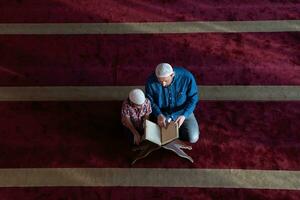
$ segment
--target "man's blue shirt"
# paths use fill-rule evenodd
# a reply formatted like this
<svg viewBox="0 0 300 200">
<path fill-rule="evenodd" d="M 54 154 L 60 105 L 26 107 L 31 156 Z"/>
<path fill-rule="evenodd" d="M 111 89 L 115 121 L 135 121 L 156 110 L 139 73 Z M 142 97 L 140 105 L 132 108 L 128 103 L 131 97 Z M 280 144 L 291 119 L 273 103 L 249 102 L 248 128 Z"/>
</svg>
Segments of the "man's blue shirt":
<svg viewBox="0 0 300 200">
<path fill-rule="evenodd" d="M 183 68 L 179 67 L 174 67 L 173 69 L 175 73 L 172 83 L 168 87 L 163 87 L 156 77 L 155 73 L 152 74 L 147 81 L 146 86 L 146 94 L 147 98 L 151 101 L 152 112 L 156 117 L 161 114 L 168 118 L 175 120 L 181 115 L 183 115 L 187 118 L 194 110 L 199 99 L 198 96 L 198 90 L 196 82 L 194 76 L 190 72 Z"/>
</svg>

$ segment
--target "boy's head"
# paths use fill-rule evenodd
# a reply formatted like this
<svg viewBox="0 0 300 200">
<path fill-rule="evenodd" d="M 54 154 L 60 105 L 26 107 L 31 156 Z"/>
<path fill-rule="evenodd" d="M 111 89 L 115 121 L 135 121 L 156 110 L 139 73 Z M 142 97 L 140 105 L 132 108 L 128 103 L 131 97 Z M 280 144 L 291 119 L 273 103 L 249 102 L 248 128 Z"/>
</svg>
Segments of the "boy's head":
<svg viewBox="0 0 300 200">
<path fill-rule="evenodd" d="M 142 105 L 145 101 L 145 97 L 144 92 L 140 89 L 134 89 L 130 91 L 129 96 L 129 100 L 133 103 L 137 105 Z"/>
</svg>

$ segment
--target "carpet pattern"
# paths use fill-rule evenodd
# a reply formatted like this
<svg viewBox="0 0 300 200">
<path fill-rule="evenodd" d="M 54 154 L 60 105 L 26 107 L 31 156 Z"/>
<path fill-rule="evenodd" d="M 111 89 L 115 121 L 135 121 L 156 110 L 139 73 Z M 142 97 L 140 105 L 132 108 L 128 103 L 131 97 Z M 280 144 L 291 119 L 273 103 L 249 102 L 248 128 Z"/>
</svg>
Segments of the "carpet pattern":
<svg viewBox="0 0 300 200">
<path fill-rule="evenodd" d="M 143 85 L 147 77 L 159 62 L 168 62 L 174 65 L 183 66 L 193 72 L 199 85 L 290 85 L 299 86 L 300 82 L 299 32 L 283 32 L 270 33 L 216 33 L 97 35 L 0 35 L 0 87 L 10 86 L 104 86 Z M 0 101 L 0 168 L 108 168 L 129 168 L 129 146 L 121 132 L 120 119 L 120 101 L 75 102 L 71 101 L 63 102 Z M 136 163 L 135 168 L 187 168 L 271 170 L 300 170 L 300 140 L 300 101 L 273 102 L 231 101 L 200 101 L 195 113 L 200 125 L 200 140 L 195 144 L 190 154 L 194 160 L 193 164 L 166 151 L 157 151 L 143 161 Z M 86 1 L 70 0 L 47 0 L 43 1 L 25 0 L 1 0 L 0 5 L 0 23 L 85 23 L 205 21 L 248 21 L 271 20 L 300 20 L 300 2 L 296 0 L 268 0 L 245 2 L 238 0 L 201 1 L 181 0 L 122 0 L 118 1 L 90 0 Z M 0 187 L 0 199 L 158 199 L 300 199 L 300 190 L 253 189 L 231 188 L 155 187 L 121 187 L 117 185 L 109 187 Z"/>
</svg>

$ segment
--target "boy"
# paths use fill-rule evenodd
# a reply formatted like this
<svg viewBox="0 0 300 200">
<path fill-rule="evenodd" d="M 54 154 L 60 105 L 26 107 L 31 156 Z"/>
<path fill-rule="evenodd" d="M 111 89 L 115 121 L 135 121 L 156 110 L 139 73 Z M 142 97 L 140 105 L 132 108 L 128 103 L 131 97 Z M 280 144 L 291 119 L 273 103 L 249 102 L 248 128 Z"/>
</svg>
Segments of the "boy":
<svg viewBox="0 0 300 200">
<path fill-rule="evenodd" d="M 121 112 L 121 117 L 122 123 L 127 129 L 128 135 L 130 142 L 134 144 L 139 145 L 142 140 L 142 136 L 144 132 L 144 128 L 143 125 L 145 120 L 149 118 L 150 113 L 152 112 L 150 100 L 146 98 L 145 97 L 144 92 L 140 89 L 134 89 L 130 91 L 128 98 L 123 101 Z"/>
</svg>

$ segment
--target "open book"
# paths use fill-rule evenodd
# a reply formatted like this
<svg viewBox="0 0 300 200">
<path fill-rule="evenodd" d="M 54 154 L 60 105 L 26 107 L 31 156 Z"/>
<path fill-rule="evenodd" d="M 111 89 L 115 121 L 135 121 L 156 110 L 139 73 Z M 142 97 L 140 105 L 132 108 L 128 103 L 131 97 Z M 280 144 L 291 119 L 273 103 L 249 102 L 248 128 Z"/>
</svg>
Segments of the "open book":
<svg viewBox="0 0 300 200">
<path fill-rule="evenodd" d="M 157 125 L 157 124 L 152 122 L 148 120 L 146 120 L 145 131 L 145 139 L 150 141 L 159 145 L 163 145 L 179 137 L 179 132 L 177 123 L 176 123 L 173 121 L 172 121 L 168 124 L 166 128 L 162 128 Z"/>
</svg>

